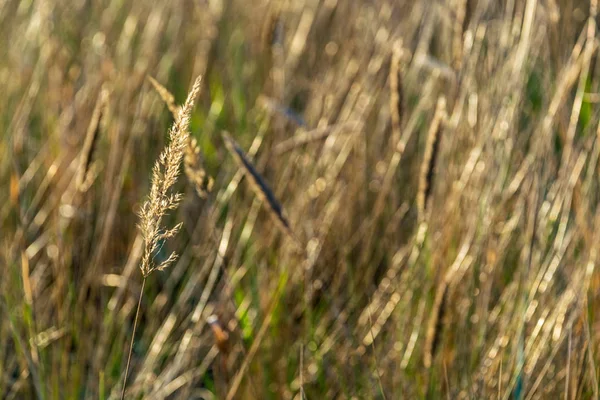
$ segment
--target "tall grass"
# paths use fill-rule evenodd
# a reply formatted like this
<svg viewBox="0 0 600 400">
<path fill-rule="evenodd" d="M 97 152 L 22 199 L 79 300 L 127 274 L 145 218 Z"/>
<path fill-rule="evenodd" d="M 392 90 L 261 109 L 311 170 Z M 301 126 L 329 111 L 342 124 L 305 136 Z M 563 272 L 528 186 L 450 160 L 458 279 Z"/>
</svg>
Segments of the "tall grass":
<svg viewBox="0 0 600 400">
<path fill-rule="evenodd" d="M 598 291 L 600 114 L 599 105 L 597 0 L 472 1 L 303 1 L 176 0 L 171 2 L 101 0 L 96 2 L 6 0 L 0 3 L 0 182 L 0 266 L 0 399 L 150 398 L 290 399 L 295 398 L 555 398 L 598 399 Z"/>
</svg>

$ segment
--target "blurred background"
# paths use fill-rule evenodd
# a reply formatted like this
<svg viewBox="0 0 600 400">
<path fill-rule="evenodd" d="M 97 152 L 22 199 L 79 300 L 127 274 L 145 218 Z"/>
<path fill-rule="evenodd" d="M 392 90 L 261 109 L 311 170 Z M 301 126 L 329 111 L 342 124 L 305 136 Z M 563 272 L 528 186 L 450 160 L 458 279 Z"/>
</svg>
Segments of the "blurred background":
<svg viewBox="0 0 600 400">
<path fill-rule="evenodd" d="M 470 0 L 264 0 L 84 1 L 0 0 L 0 399 L 107 399 L 121 396 L 131 338 L 135 336 L 125 397 L 133 399 L 391 399 L 400 398 L 597 399 L 600 350 L 598 249 L 600 244 L 599 101 L 597 1 L 537 0 L 476 1 Z M 178 235 L 162 241 L 152 256 L 160 263 L 175 251 L 179 257 L 170 267 L 143 278 L 140 268 L 144 247 L 138 214 L 151 186 L 153 165 L 167 144 L 175 112 L 200 74 L 203 83 L 191 116 L 189 147 L 174 190 L 183 195 L 180 205 L 162 220 L 167 228 L 183 223 Z"/>
</svg>

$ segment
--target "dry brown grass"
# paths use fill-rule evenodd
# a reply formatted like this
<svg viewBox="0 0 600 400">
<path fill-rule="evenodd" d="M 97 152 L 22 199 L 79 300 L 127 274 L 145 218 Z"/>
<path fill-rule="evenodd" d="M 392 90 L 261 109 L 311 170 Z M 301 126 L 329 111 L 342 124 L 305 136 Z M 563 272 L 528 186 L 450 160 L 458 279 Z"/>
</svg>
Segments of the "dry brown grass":
<svg viewBox="0 0 600 400">
<path fill-rule="evenodd" d="M 596 0 L 471 1 L 256 1 L 224 0 L 167 2 L 103 0 L 94 2 L 6 0 L 0 3 L 0 182 L 0 266 L 0 399 L 117 399 L 125 389 L 126 398 L 274 398 L 397 398 L 598 399 L 600 279 L 597 271 L 599 236 L 600 89 Z M 202 91 L 193 78 L 202 75 Z"/>
</svg>

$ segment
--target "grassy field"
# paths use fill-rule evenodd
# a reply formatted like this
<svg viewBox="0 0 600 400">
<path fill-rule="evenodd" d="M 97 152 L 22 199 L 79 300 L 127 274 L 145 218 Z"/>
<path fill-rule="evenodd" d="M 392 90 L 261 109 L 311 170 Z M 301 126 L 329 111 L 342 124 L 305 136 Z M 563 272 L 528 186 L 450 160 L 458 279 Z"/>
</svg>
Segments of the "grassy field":
<svg viewBox="0 0 600 400">
<path fill-rule="evenodd" d="M 597 0 L 354 0 L 172 0 L 0 0 L 0 399 L 228 399 L 598 399 L 600 362 L 600 274 L 596 267 L 600 246 L 600 65 L 598 58 Z"/>
</svg>

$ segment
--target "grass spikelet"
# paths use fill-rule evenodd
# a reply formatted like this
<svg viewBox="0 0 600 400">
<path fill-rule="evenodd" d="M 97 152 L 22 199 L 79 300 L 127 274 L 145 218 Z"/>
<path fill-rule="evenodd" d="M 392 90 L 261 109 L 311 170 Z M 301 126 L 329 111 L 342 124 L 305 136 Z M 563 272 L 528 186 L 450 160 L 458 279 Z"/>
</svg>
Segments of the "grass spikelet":
<svg viewBox="0 0 600 400">
<path fill-rule="evenodd" d="M 439 143 L 444 120 L 446 115 L 446 101 L 444 97 L 440 97 L 438 100 L 434 117 L 429 129 L 427 139 L 424 156 L 421 168 L 417 198 L 417 205 L 420 218 L 424 220 L 432 190 L 433 181 L 435 177 L 435 166 L 439 148 Z"/>
<path fill-rule="evenodd" d="M 290 237 L 298 244 L 298 242 L 292 231 L 289 223 L 283 214 L 282 208 L 280 204 L 262 176 L 258 172 L 239 146 L 231 137 L 227 132 L 223 131 L 222 136 L 225 144 L 228 150 L 232 155 L 238 165 L 242 170 L 248 179 L 252 188 L 255 193 L 267 207 L 271 216 L 281 230 Z"/>
<path fill-rule="evenodd" d="M 142 276 L 146 277 L 155 270 L 162 270 L 175 260 L 174 254 L 157 266 L 154 261 L 154 256 L 159 246 L 160 241 L 175 236 L 181 225 L 178 225 L 171 229 L 164 229 L 161 225 L 162 219 L 168 211 L 176 209 L 182 197 L 179 193 L 169 194 L 170 190 L 177 180 L 182 159 L 189 140 L 188 126 L 195 99 L 200 89 L 201 79 L 199 76 L 195 82 L 184 105 L 180 110 L 169 135 L 170 142 L 160 155 L 154 167 L 151 187 L 149 196 L 142 206 L 140 213 L 140 229 L 145 242 L 141 266 Z"/>
<path fill-rule="evenodd" d="M 100 93 L 88 127 L 81 154 L 76 179 L 76 184 L 77 188 L 80 192 L 84 192 L 88 190 L 92 183 L 95 175 L 95 170 L 93 162 L 93 158 L 100 131 L 101 122 L 108 102 L 108 90 L 103 88 Z"/>
<path fill-rule="evenodd" d="M 184 171 L 189 181 L 195 189 L 199 197 L 206 198 L 208 193 L 211 191 L 214 184 L 212 177 L 208 176 L 203 167 L 203 162 L 200 149 L 195 138 L 189 137 L 187 145 L 185 149 L 184 158 Z M 174 97 L 172 93 L 151 76 L 146 76 L 151 83 L 172 114 L 175 120 L 178 118 L 180 107 L 176 105 Z"/>
<path fill-rule="evenodd" d="M 199 197 L 206 198 L 208 193 L 211 192 L 215 181 L 206 172 L 203 167 L 201 152 L 196 139 L 190 137 L 188 140 L 188 144 L 185 149 L 184 160 L 184 170 L 187 177 L 190 182 L 194 187 Z"/>
</svg>

